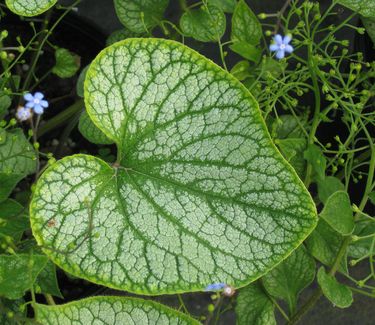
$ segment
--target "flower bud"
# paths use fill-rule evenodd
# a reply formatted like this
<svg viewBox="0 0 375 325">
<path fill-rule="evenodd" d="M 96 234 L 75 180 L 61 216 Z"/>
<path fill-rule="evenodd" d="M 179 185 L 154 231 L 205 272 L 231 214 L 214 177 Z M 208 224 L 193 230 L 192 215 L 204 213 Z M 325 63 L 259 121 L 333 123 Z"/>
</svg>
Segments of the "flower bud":
<svg viewBox="0 0 375 325">
<path fill-rule="evenodd" d="M 259 15 L 258 13 L 258 18 L 261 19 L 266 19 L 267 17 L 268 16 L 264 13 L 260 13 Z"/>
</svg>

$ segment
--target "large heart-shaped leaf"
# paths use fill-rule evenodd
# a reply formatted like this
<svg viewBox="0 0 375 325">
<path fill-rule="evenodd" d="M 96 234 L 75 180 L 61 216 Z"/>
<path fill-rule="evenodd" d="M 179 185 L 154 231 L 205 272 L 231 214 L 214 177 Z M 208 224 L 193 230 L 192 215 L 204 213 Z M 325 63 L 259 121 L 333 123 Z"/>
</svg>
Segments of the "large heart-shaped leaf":
<svg viewBox="0 0 375 325">
<path fill-rule="evenodd" d="M 256 102 L 246 88 L 232 76 L 194 51 L 176 42 L 158 39 L 129 39 L 113 45 L 102 51 L 89 67 L 85 84 L 85 98 L 87 112 L 97 127 L 116 143 L 118 148 L 118 160 L 112 167 L 100 159 L 85 155 L 76 155 L 62 159 L 48 169 L 38 181 L 31 205 L 31 221 L 34 234 L 38 242 L 59 266 L 77 276 L 108 286 L 140 293 L 156 294 L 203 290 L 209 283 L 224 282 L 240 288 L 259 277 L 290 254 L 308 235 L 316 225 L 316 210 L 311 198 L 293 169 L 283 158 L 272 143 Z"/>
<path fill-rule="evenodd" d="M 126 324 L 147 324 L 162 325 L 166 324 L 185 325 L 199 325 L 200 323 L 184 314 L 158 303 L 148 300 L 125 297 L 103 296 L 84 299 L 63 305 L 51 306 L 37 304 L 33 305 L 36 310 L 38 324 L 49 325 L 61 325 L 80 324 L 84 325 L 93 324 L 103 325 Z"/>
<path fill-rule="evenodd" d="M 44 12 L 53 6 L 57 1 L 58 0 L 6 0 L 6 4 L 10 10 L 17 14 L 21 16 L 35 16 L 40 14 Z"/>
</svg>

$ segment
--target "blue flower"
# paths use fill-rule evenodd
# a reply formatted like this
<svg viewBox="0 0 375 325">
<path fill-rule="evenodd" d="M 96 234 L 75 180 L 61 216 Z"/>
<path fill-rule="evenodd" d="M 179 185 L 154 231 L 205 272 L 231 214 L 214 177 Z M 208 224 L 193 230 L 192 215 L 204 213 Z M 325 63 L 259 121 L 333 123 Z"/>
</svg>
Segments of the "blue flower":
<svg viewBox="0 0 375 325">
<path fill-rule="evenodd" d="M 208 285 L 205 289 L 205 291 L 215 291 L 224 289 L 226 286 L 226 284 L 224 283 L 216 283 Z"/>
<path fill-rule="evenodd" d="M 26 93 L 24 96 L 25 101 L 26 99 L 26 103 L 25 107 L 28 108 L 33 109 L 36 114 L 41 114 L 45 111 L 43 110 L 49 106 L 49 105 L 47 101 L 43 99 L 44 95 L 40 92 L 36 92 L 33 96 L 31 93 Z"/>
<path fill-rule="evenodd" d="M 273 44 L 270 45 L 270 51 L 272 52 L 276 52 L 276 58 L 281 59 L 285 57 L 285 53 L 292 53 L 294 49 L 293 48 L 290 44 L 289 44 L 292 38 L 291 35 L 287 35 L 283 38 L 281 35 L 277 34 L 273 39 Z"/>
<path fill-rule="evenodd" d="M 17 119 L 21 121 L 25 121 L 31 118 L 32 114 L 31 109 L 20 106 L 17 110 L 16 115 Z"/>
</svg>

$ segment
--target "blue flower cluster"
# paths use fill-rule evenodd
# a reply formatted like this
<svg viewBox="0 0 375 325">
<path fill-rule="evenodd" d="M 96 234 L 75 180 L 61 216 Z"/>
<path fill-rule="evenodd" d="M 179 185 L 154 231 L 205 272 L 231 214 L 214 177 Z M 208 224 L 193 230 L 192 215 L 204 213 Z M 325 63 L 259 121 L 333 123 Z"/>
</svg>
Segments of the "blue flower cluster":
<svg viewBox="0 0 375 325">
<path fill-rule="evenodd" d="M 26 102 L 25 107 L 28 108 L 33 109 L 33 111 L 37 114 L 41 114 L 43 113 L 45 108 L 48 108 L 49 105 L 47 101 L 43 99 L 44 95 L 40 92 L 36 92 L 33 96 L 31 93 L 27 93 L 23 96 Z"/>
<path fill-rule="evenodd" d="M 280 59 L 284 58 L 286 53 L 292 53 L 294 49 L 293 48 L 290 44 L 289 44 L 292 38 L 290 35 L 285 35 L 287 36 L 283 37 L 279 34 L 277 34 L 273 39 L 273 44 L 270 45 L 270 51 L 272 52 L 276 52 L 276 58 Z"/>
<path fill-rule="evenodd" d="M 31 93 L 27 93 L 23 96 L 26 102 L 25 106 L 20 106 L 17 111 L 16 114 L 17 119 L 21 121 L 25 121 L 31 118 L 33 113 L 38 114 L 43 114 L 45 108 L 48 108 L 49 104 L 47 100 L 44 99 L 44 94 L 40 92 L 36 92 L 33 96 Z"/>
<path fill-rule="evenodd" d="M 21 121 L 25 121 L 31 118 L 32 114 L 30 109 L 20 106 L 17 110 L 16 115 L 17 119 Z"/>
</svg>

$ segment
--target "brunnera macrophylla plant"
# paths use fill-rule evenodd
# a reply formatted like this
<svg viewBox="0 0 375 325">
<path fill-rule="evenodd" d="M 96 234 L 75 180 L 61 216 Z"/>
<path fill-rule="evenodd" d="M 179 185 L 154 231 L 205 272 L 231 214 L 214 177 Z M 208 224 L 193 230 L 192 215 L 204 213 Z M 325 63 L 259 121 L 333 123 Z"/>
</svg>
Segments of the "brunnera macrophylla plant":
<svg viewBox="0 0 375 325">
<path fill-rule="evenodd" d="M 255 13 L 251 3 L 243 0 L 167 1 L 113 0 L 114 9 L 124 28 L 108 36 L 107 46 L 84 66 L 75 48 L 62 45 L 53 33 L 69 12 L 79 10 L 82 0 L 73 1 L 67 8 L 48 0 L 8 0 L 0 7 L 2 19 L 14 14 L 21 16 L 32 33 L 15 35 L 10 26 L 1 30 L 0 45 L 2 68 L 0 76 L 0 293 L 0 324 L 215 324 L 227 312 L 233 324 L 276 324 L 277 314 L 289 324 L 298 323 L 322 296 L 337 308 L 349 308 L 359 295 L 373 298 L 375 230 L 373 207 L 375 200 L 374 96 L 375 63 L 366 58 L 368 54 L 352 51 L 349 40 L 339 38 L 352 32 L 362 35 L 366 32 L 374 39 L 375 8 L 370 0 L 332 0 L 322 9 L 318 2 L 290 0 L 281 3 L 275 12 Z M 169 306 L 155 302 L 153 298 L 133 298 L 134 294 L 150 296 L 170 295 Z M 301 303 L 299 297 L 312 282 L 318 288 Z M 368 274 L 358 279 L 353 271 L 365 264 Z M 120 290 L 122 295 L 102 296 L 106 288 Z M 69 95 L 59 93 L 62 84 L 70 82 Z M 202 51 L 220 59 L 214 62 L 196 51 Z M 186 306 L 184 294 L 191 294 L 194 303 Z M 343 9 L 347 16 L 329 24 Z M 366 28 L 356 27 L 359 17 Z M 202 313 L 194 304 L 207 306 Z M 79 295 L 71 287 L 80 288 Z"/>
</svg>

